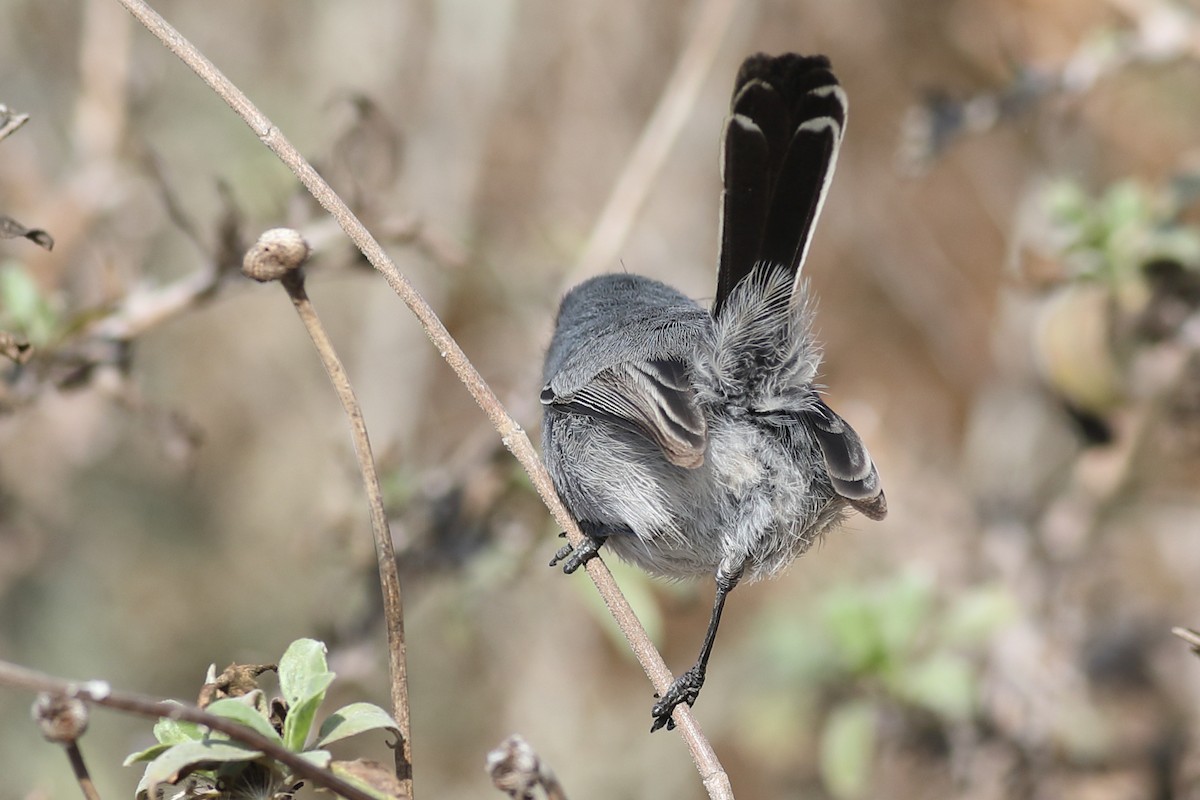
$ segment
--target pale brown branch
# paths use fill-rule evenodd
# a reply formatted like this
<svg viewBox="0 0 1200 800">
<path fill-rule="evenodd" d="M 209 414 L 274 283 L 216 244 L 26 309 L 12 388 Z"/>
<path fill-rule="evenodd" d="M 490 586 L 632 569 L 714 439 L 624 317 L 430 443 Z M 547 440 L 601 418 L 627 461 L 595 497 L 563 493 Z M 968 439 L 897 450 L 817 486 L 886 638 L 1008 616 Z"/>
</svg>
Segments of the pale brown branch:
<svg viewBox="0 0 1200 800">
<path fill-rule="evenodd" d="M 283 284 L 316 348 L 351 425 L 352 435 L 362 477 L 369 501 L 371 525 L 374 536 L 382 594 L 389 660 L 390 687 L 393 712 L 400 732 L 400 740 L 395 750 L 397 776 L 408 798 L 412 798 L 412 754 L 402 594 L 397 562 L 377 471 L 372 454 L 365 421 L 347 374 L 305 291 L 302 272 L 296 271 L 283 278 Z"/>
<path fill-rule="evenodd" d="M 73 134 L 77 151 L 82 154 L 84 162 L 91 164 L 110 163 L 126 140 L 125 131 L 128 122 L 130 54 L 129 43 L 133 28 L 128 18 L 110 3 L 100 0 L 84 0 L 79 38 L 79 88 L 76 99 Z"/>
<path fill-rule="evenodd" d="M 1192 629 L 1176 626 L 1171 629 L 1172 634 L 1184 641 L 1190 648 L 1194 654 L 1200 656 L 1200 633 Z"/>
<path fill-rule="evenodd" d="M 75 777 L 86 800 L 100 800 L 100 796 L 84 760 L 78 742 L 87 729 L 89 722 L 89 711 L 86 703 L 77 698 L 43 692 L 37 696 L 32 708 L 32 716 L 46 740 L 63 746 Z"/>
<path fill-rule="evenodd" d="M 254 104 L 186 39 L 142 0 L 118 0 L 152 33 L 189 67 L 241 117 L 260 139 L 283 162 L 338 223 L 419 321 L 430 340 L 460 379 L 501 436 L 501 440 L 523 466 L 534 487 L 573 545 L 583 546 L 583 535 L 557 496 L 552 483 L 527 435 L 507 411 L 425 300 L 398 269 L 372 235 L 299 152 Z M 602 560 L 597 558 L 589 561 L 585 568 L 657 692 L 663 693 L 670 687 L 673 677 Z M 702 781 L 712 798 L 732 798 L 728 777 L 686 704 L 679 705 L 672 716 L 691 753 Z"/>
<path fill-rule="evenodd" d="M 13 134 L 29 120 L 30 115 L 26 113 L 14 113 L 9 110 L 7 106 L 0 104 L 0 141 Z"/>
<path fill-rule="evenodd" d="M 395 750 L 396 775 L 407 798 L 412 798 L 412 753 L 402 595 L 397 563 L 377 472 L 362 411 L 344 367 L 305 290 L 303 266 L 311 251 L 309 245 L 298 232 L 288 229 L 274 229 L 264 233 L 244 257 L 242 271 L 258 281 L 280 279 L 318 353 L 350 423 L 354 447 L 368 500 L 382 593 L 388 650 L 392 708 L 399 731 L 400 740 Z"/>
<path fill-rule="evenodd" d="M 88 327 L 87 334 L 93 338 L 128 341 L 200 304 L 214 295 L 220 284 L 220 275 L 214 264 L 164 286 L 154 287 L 137 287 L 128 292 L 115 309 Z"/>
<path fill-rule="evenodd" d="M 77 743 L 73 742 L 64 746 L 77 781 L 86 800 L 101 800 L 100 794 L 96 788 L 84 761 L 82 754 Z"/>
</svg>

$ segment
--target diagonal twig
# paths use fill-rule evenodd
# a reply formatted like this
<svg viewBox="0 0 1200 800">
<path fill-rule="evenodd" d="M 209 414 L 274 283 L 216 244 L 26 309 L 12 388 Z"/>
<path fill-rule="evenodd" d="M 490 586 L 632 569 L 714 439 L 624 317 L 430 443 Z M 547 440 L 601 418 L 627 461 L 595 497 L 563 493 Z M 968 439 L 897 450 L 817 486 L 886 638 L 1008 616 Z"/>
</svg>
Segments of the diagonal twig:
<svg viewBox="0 0 1200 800">
<path fill-rule="evenodd" d="M 6 105 L 0 104 L 0 141 L 11 135 L 21 128 L 29 119 L 30 115 L 26 113 L 13 113 Z"/>
<path fill-rule="evenodd" d="M 527 435 L 507 411 L 425 300 L 389 258 L 373 236 L 283 134 L 229 79 L 143 0 L 117 0 L 192 70 L 237 113 L 258 137 L 290 169 L 318 201 L 328 211 L 419 321 L 430 340 L 454 371 L 501 436 L 501 440 L 521 464 L 541 498 L 573 544 L 581 547 L 585 538 L 557 496 L 548 475 Z M 660 694 L 668 690 L 673 677 L 602 560 L 593 558 L 585 567 L 646 674 Z M 674 718 L 708 792 L 713 798 L 732 798 L 729 779 L 686 704 L 674 710 Z"/>
</svg>

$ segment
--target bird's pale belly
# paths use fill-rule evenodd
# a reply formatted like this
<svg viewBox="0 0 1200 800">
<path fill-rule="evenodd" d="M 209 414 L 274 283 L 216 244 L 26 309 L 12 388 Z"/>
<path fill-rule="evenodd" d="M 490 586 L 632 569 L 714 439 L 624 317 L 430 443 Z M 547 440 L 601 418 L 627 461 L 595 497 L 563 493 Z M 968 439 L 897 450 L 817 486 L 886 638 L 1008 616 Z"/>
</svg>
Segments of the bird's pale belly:
<svg viewBox="0 0 1200 800">
<path fill-rule="evenodd" d="M 786 442 L 777 435 L 766 435 L 751 424 L 732 421 L 712 428 L 704 465 L 692 470 L 678 468 L 646 470 L 639 480 L 652 480 L 667 512 L 666 520 L 625 520 L 634 533 L 610 536 L 607 544 L 618 556 L 654 574 L 670 577 L 709 576 L 719 569 L 728 573 L 740 572 L 745 581 L 774 576 L 804 552 L 844 515 L 845 503 L 835 494 L 818 462 L 819 452 L 800 456 L 798 466 L 796 453 L 786 448 L 802 443 Z"/>
</svg>

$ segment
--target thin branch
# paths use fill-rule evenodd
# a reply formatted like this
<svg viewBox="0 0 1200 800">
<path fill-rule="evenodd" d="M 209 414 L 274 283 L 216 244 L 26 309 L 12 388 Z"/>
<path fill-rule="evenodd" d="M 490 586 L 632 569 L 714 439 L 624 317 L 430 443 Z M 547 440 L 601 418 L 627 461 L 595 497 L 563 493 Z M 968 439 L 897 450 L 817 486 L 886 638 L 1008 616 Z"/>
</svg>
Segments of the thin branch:
<svg viewBox="0 0 1200 800">
<path fill-rule="evenodd" d="M 287 766 L 296 775 L 349 800 L 377 800 L 373 796 L 253 730 L 230 719 L 214 715 L 192 706 L 134 693 L 113 690 L 106 681 L 71 682 L 0 660 L 0 685 L 81 700 L 88 704 L 131 713 L 153 719 L 165 718 L 189 721 L 226 734 L 231 738 Z"/>
<path fill-rule="evenodd" d="M 102 800 L 84 761 L 77 742 L 72 742 L 64 746 L 76 779 L 86 800 Z"/>
<path fill-rule="evenodd" d="M 703 0 L 695 27 L 632 153 L 626 162 L 593 228 L 582 254 L 566 282 L 573 283 L 609 268 L 614 264 L 645 201 L 678 137 L 689 117 L 739 3 L 735 0 Z"/>
<path fill-rule="evenodd" d="M 239 115 L 259 138 L 288 167 L 338 223 L 419 321 L 430 340 L 461 380 L 528 475 L 541 498 L 573 544 L 583 546 L 584 536 L 558 497 L 548 475 L 526 433 L 510 415 L 422 296 L 396 267 L 373 236 L 274 124 L 232 83 L 211 62 L 142 0 L 118 0 L 152 33 L 191 69 Z M 666 692 L 673 677 L 601 559 L 591 559 L 585 568 L 657 692 Z M 681 703 L 672 715 L 687 745 L 704 785 L 712 798 L 732 798 L 728 777 L 687 706 Z"/>
<path fill-rule="evenodd" d="M 78 63 L 79 86 L 76 94 L 72 134 L 75 150 L 81 154 L 83 163 L 92 166 L 113 163 L 119 149 L 128 140 L 125 131 L 128 124 L 131 53 L 130 43 L 134 27 L 126 16 L 106 0 L 83 0 L 78 43 Z"/>
<path fill-rule="evenodd" d="M 119 341 L 129 341 L 215 296 L 221 280 L 221 274 L 213 264 L 164 286 L 152 287 L 138 287 L 131 290 L 114 310 L 96 321 L 85 329 L 89 338 Z"/>
<path fill-rule="evenodd" d="M 30 115 L 26 113 L 14 113 L 9 110 L 7 106 L 0 104 L 0 141 L 13 134 L 29 120 Z"/>
<path fill-rule="evenodd" d="M 1194 654 L 1200 656 L 1200 633 L 1192 629 L 1177 626 L 1171 628 L 1171 633 L 1181 639 L 1187 644 Z"/>
<path fill-rule="evenodd" d="M 186 211 L 180 198 L 168 180 L 161 160 L 156 152 L 146 148 L 141 160 L 158 192 L 160 200 L 169 220 L 189 239 L 206 258 L 211 258 L 208 246 L 191 217 Z"/>
<path fill-rule="evenodd" d="M 243 263 L 243 273 L 257 280 L 281 280 L 320 357 L 351 426 L 354 447 L 368 499 L 383 598 L 393 713 L 400 733 L 400 740 L 395 752 L 396 773 L 407 798 L 412 798 L 412 754 L 402 596 L 397 562 L 377 472 L 362 411 L 344 367 L 305 290 L 302 266 L 310 254 L 309 245 L 298 232 L 287 228 L 266 231 L 246 254 Z"/>
<path fill-rule="evenodd" d="M 63 746 L 75 777 L 86 800 L 100 800 L 100 796 L 90 775 L 78 744 L 79 740 L 86 731 L 89 723 L 89 712 L 86 703 L 77 698 L 41 692 L 32 706 L 32 716 L 46 740 Z"/>
</svg>

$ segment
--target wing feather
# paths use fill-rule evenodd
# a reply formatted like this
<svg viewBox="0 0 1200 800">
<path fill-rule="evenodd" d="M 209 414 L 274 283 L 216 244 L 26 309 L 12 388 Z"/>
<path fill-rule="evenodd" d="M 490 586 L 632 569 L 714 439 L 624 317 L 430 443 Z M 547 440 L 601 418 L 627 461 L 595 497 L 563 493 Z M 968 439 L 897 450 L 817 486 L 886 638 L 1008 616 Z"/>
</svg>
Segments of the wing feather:
<svg viewBox="0 0 1200 800">
<path fill-rule="evenodd" d="M 816 406 L 805 414 L 821 450 L 834 489 L 855 508 L 871 519 L 883 519 L 887 513 L 887 505 L 877 470 L 862 440 L 849 424 L 819 399 Z"/>
<path fill-rule="evenodd" d="M 695 391 L 688 378 L 687 366 L 681 361 L 673 359 L 655 359 L 643 362 L 626 362 L 602 371 L 584 386 L 569 395 L 556 395 L 549 385 L 543 389 L 542 402 L 557 405 L 573 411 L 611 418 L 631 425 L 658 445 L 670 463 L 690 469 L 702 466 L 707 443 L 707 425 L 702 412 L 695 403 Z"/>
</svg>

